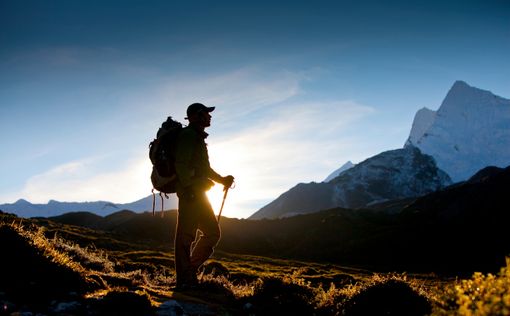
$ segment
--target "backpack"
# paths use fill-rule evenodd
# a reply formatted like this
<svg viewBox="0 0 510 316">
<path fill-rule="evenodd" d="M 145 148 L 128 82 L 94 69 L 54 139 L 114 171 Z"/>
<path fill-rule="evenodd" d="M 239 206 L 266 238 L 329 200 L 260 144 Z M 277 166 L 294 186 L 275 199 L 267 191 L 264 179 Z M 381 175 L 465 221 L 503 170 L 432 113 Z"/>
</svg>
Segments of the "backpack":
<svg viewBox="0 0 510 316">
<path fill-rule="evenodd" d="M 177 177 L 175 169 L 175 156 L 176 144 L 178 136 L 183 127 L 182 124 L 172 119 L 172 117 L 168 117 L 167 119 L 158 130 L 156 138 L 149 144 L 149 155 L 152 165 L 151 181 L 153 186 L 152 192 L 153 194 L 153 213 L 154 215 L 155 201 L 155 195 L 154 190 L 158 190 L 161 200 L 161 210 L 163 211 L 163 193 L 168 198 L 167 193 L 176 193 L 176 187 Z"/>
</svg>

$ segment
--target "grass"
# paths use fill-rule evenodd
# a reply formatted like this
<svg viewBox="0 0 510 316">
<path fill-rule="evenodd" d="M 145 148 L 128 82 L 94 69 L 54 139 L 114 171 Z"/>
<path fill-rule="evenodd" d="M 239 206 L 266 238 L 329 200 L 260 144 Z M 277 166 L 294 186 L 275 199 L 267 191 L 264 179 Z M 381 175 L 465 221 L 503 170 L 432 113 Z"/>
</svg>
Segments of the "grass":
<svg viewBox="0 0 510 316">
<path fill-rule="evenodd" d="M 498 274 L 484 274 L 476 271 L 470 279 L 460 280 L 448 286 L 444 292 L 443 297 L 442 308 L 437 308 L 433 315 L 444 315 L 453 314 L 466 316 L 477 315 L 481 316 L 490 315 L 510 315 L 510 258 L 506 258 L 506 266 L 501 268 Z"/>
<path fill-rule="evenodd" d="M 173 299 L 190 304 L 203 304 L 212 314 L 237 315 L 376 315 L 381 314 L 404 315 L 510 315 L 510 259 L 497 275 L 476 273 L 470 278 L 462 280 L 443 279 L 431 274 L 377 274 L 370 271 L 333 265 L 218 252 L 200 272 L 199 292 L 187 295 L 172 292 L 175 281 L 173 266 L 173 254 L 170 248 L 126 241 L 100 231 L 53 223 L 43 220 L 24 220 L 2 213 L 0 223 L 3 246 L 13 245 L 5 247 L 1 273 L 5 282 L 0 285 L 0 301 L 10 302 L 9 309 L 14 312 L 22 306 L 29 306 L 34 312 L 55 313 L 55 302 L 72 300 L 77 302 L 68 313 L 79 315 L 99 313 L 116 314 L 151 315 L 163 302 Z M 60 282 L 64 277 L 72 281 Z"/>
</svg>

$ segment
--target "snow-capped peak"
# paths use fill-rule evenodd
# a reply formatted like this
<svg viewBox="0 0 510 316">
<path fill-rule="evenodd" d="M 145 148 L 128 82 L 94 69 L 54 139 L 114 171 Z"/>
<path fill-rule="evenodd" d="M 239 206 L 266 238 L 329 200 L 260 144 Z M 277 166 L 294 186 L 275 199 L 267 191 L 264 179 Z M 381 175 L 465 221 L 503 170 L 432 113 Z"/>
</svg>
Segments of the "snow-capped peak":
<svg viewBox="0 0 510 316">
<path fill-rule="evenodd" d="M 435 119 L 436 115 L 436 111 L 424 107 L 417 112 L 414 118 L 409 138 L 406 142 L 406 145 L 418 144 L 419 140 L 423 136 L 433 123 Z"/>
<path fill-rule="evenodd" d="M 450 90 L 468 90 L 473 88 L 464 81 L 461 80 L 456 80 Z"/>
<path fill-rule="evenodd" d="M 492 105 L 504 99 L 496 96 L 489 91 L 484 90 L 469 86 L 468 84 L 462 81 L 456 81 L 444 99 L 438 111 L 438 115 L 460 114 L 461 116 L 468 111 L 489 109 L 488 108 Z"/>
<path fill-rule="evenodd" d="M 488 91 L 473 87 L 462 81 L 456 81 L 444 99 L 440 107 L 436 112 L 429 110 L 421 110 L 416 114 L 412 129 L 406 146 L 413 145 L 419 148 L 423 152 L 434 157 L 439 168 L 446 171 L 454 181 L 462 181 L 467 179 L 477 171 L 489 165 L 504 167 L 510 164 L 510 101 L 495 95 Z"/>
<path fill-rule="evenodd" d="M 350 161 L 348 161 L 339 168 L 331 173 L 323 182 L 328 182 L 335 178 L 345 171 L 353 167 L 355 165 Z"/>
</svg>

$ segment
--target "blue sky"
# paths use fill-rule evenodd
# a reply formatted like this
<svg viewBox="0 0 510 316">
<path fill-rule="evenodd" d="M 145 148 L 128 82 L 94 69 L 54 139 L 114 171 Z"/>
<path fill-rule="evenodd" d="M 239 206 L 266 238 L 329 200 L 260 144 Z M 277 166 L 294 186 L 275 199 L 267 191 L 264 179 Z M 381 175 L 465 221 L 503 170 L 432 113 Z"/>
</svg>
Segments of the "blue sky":
<svg viewBox="0 0 510 316">
<path fill-rule="evenodd" d="M 10 1 L 0 0 L 0 203 L 10 203 L 21 197 L 40 204 L 52 199 L 64 201 L 108 200 L 115 202 L 131 202 L 150 194 L 147 146 L 162 121 L 169 115 L 183 121 L 187 105 L 198 101 L 216 107 L 208 141 L 212 164 L 219 173 L 236 175 L 237 188 L 231 192 L 224 211 L 226 216 L 247 217 L 298 182 L 322 181 L 328 174 L 347 161 L 359 162 L 382 151 L 401 147 L 407 138 L 415 112 L 425 106 L 436 110 L 456 79 L 505 97 L 510 97 L 510 1 L 283 1 L 276 4 L 271 1 L 178 1 Z M 213 205 L 219 205 L 218 187 L 211 195 Z"/>
</svg>

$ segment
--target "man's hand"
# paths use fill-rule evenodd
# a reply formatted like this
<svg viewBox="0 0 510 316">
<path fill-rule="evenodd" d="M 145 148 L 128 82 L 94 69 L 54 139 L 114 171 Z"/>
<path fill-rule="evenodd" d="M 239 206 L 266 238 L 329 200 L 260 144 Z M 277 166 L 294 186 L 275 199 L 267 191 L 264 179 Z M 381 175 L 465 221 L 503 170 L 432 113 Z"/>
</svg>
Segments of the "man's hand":
<svg viewBox="0 0 510 316">
<path fill-rule="evenodd" d="M 229 176 L 222 177 L 222 181 L 221 182 L 224 186 L 224 190 L 231 188 L 232 185 L 234 181 L 234 177 L 231 175 L 227 175 Z"/>
</svg>

